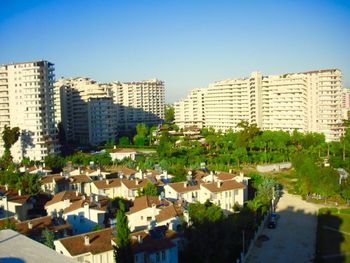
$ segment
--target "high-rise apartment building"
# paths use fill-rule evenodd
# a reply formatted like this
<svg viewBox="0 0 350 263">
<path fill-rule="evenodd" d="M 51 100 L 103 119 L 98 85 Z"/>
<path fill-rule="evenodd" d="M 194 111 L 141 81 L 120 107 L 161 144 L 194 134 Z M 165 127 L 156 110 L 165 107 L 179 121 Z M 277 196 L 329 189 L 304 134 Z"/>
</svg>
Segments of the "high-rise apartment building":
<svg viewBox="0 0 350 263">
<path fill-rule="evenodd" d="M 350 88 L 344 88 L 342 94 L 342 102 L 343 114 L 343 118 L 346 120 L 350 120 Z"/>
<path fill-rule="evenodd" d="M 108 85 L 100 84 L 91 79 L 79 77 L 70 79 L 60 79 L 55 84 L 55 100 L 57 108 L 61 108 L 56 112 L 57 118 L 60 121 L 65 133 L 67 141 L 85 145 L 98 145 L 109 140 L 114 140 L 117 134 L 115 110 L 113 106 L 112 95 L 111 91 Z"/>
<path fill-rule="evenodd" d="M 60 79 L 55 84 L 56 94 L 55 103 L 60 110 L 56 111 L 57 119 L 61 121 L 67 140 L 81 144 L 97 145 L 106 141 L 115 139 L 118 134 L 128 133 L 134 129 L 138 123 L 144 123 L 148 125 L 156 125 L 161 123 L 164 118 L 164 83 L 158 80 L 154 80 L 135 82 L 116 82 L 101 84 L 89 78 L 76 78 L 72 79 Z"/>
<path fill-rule="evenodd" d="M 161 124 L 164 118 L 165 94 L 164 82 L 156 79 L 151 80 L 134 82 L 112 82 L 113 98 L 114 102 L 117 107 L 117 115 L 118 129 L 120 133 L 125 133 L 130 131 L 135 128 L 138 123 L 143 123 L 149 126 Z"/>
<path fill-rule="evenodd" d="M 34 160 L 43 160 L 45 156 L 59 152 L 59 147 L 57 139 L 57 130 L 55 126 L 54 113 L 53 83 L 54 81 L 54 64 L 47 61 L 37 61 L 33 62 L 15 63 L 0 66 L 0 134 L 6 125 L 11 128 L 18 127 L 20 130 L 20 136 L 18 140 L 11 148 L 11 153 L 15 161 L 20 161 L 25 157 Z M 0 136 L 0 156 L 4 153 L 2 138 Z"/>
<path fill-rule="evenodd" d="M 206 93 L 206 89 L 193 89 L 190 93 L 185 99 L 174 104 L 175 109 L 182 108 L 184 110 L 179 111 L 175 111 L 175 120 L 178 120 L 177 125 L 181 128 L 189 127 L 194 126 L 194 127 L 203 128 L 204 122 L 204 100 Z"/>
<path fill-rule="evenodd" d="M 302 132 L 320 132 L 324 133 L 327 141 L 332 141 L 340 138 L 342 131 L 342 111 L 341 107 L 342 91 L 342 79 L 341 72 L 336 69 L 330 69 L 288 74 L 264 76 L 259 72 L 253 72 L 250 77 L 224 80 L 210 84 L 208 88 L 203 89 L 204 99 L 204 127 L 212 127 L 218 130 L 226 131 L 230 129 L 237 130 L 237 124 L 242 121 L 247 121 L 251 123 L 255 123 L 264 130 L 281 130 L 291 132 L 296 129 Z M 185 114 L 187 105 L 191 105 L 193 98 L 189 97 L 175 104 L 175 122 L 181 127 L 187 127 L 191 122 L 191 117 Z"/>
</svg>

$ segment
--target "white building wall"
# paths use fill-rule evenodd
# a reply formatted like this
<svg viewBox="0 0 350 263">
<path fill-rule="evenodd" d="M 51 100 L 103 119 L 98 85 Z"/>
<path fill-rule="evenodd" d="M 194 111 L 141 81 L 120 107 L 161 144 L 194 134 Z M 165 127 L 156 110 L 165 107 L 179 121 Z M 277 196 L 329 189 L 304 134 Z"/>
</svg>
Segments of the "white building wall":
<svg viewBox="0 0 350 263">
<path fill-rule="evenodd" d="M 6 124 L 11 128 L 20 127 L 20 138 L 11 149 L 11 153 L 15 161 L 20 161 L 25 157 L 34 160 L 43 160 L 45 156 L 59 152 L 59 147 L 57 139 L 57 133 L 55 125 L 54 110 L 53 84 L 54 78 L 54 67 L 52 63 L 45 61 L 19 63 L 4 65 L 0 66 L 0 134 Z M 4 150 L 0 137 L 0 155 L 2 155 Z"/>
</svg>

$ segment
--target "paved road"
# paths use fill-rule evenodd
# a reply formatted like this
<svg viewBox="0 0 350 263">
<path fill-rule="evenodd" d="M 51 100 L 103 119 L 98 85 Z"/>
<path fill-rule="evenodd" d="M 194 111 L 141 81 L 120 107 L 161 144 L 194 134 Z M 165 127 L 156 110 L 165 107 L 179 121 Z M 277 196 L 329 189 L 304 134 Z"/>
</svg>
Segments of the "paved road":
<svg viewBox="0 0 350 263">
<path fill-rule="evenodd" d="M 316 241 L 317 213 L 319 206 L 314 204 L 308 203 L 304 201 L 298 196 L 284 193 L 279 202 L 276 210 L 279 216 L 276 229 L 264 229 L 262 233 L 270 238 L 268 241 L 262 242 L 261 247 L 254 246 L 253 250 L 247 261 L 250 263 L 261 263 L 284 262 L 282 263 L 293 262 L 313 262 Z"/>
</svg>

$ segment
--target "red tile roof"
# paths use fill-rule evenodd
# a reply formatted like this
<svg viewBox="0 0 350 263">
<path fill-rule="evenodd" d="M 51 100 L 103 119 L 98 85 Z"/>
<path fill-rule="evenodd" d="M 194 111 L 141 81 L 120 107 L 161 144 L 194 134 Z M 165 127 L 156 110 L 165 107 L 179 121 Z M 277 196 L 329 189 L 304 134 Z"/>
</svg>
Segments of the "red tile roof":
<svg viewBox="0 0 350 263">
<path fill-rule="evenodd" d="M 113 237 L 111 228 L 108 228 L 101 230 L 87 233 L 70 237 L 64 238 L 59 240 L 62 244 L 72 256 L 75 256 L 87 253 L 90 253 L 94 255 L 97 254 L 113 250 L 113 247 L 111 241 Z M 89 236 L 89 245 L 85 245 L 85 236 Z"/>
<path fill-rule="evenodd" d="M 69 199 L 71 202 L 76 201 L 81 199 L 82 194 L 72 191 L 64 191 L 59 193 L 58 193 L 49 201 L 45 204 L 45 208 L 46 207 L 50 205 L 54 204 L 58 202 L 64 201 L 65 199 Z"/>
<path fill-rule="evenodd" d="M 150 207 L 154 204 L 157 206 L 164 204 L 163 205 L 169 204 L 165 201 L 160 201 L 158 196 L 143 196 L 135 198 L 134 203 L 134 204 L 130 209 L 128 213 L 129 214 L 141 211 L 142 210 Z"/>
<path fill-rule="evenodd" d="M 160 209 L 159 213 L 156 217 L 156 221 L 159 222 L 161 222 L 175 217 L 178 216 L 182 215 L 183 213 L 180 207 L 178 207 L 174 205 L 169 205 L 171 206 L 162 207 L 164 208 Z"/>
<path fill-rule="evenodd" d="M 104 179 L 106 180 L 102 180 L 94 181 L 93 184 L 99 189 L 105 189 L 119 187 L 121 186 L 121 179 Z"/>
<path fill-rule="evenodd" d="M 200 185 L 204 187 L 207 189 L 211 192 L 216 193 L 216 192 L 220 192 L 237 189 L 243 189 L 246 187 L 245 185 L 234 180 L 227 180 L 229 181 L 224 181 L 219 183 L 220 185 L 218 188 L 218 182 L 204 183 L 203 183 Z"/>
<path fill-rule="evenodd" d="M 199 184 L 193 185 L 189 185 L 188 182 L 176 182 L 178 183 L 173 183 L 167 184 L 177 192 L 179 193 L 183 193 L 193 191 L 199 190 L 200 188 Z"/>
</svg>

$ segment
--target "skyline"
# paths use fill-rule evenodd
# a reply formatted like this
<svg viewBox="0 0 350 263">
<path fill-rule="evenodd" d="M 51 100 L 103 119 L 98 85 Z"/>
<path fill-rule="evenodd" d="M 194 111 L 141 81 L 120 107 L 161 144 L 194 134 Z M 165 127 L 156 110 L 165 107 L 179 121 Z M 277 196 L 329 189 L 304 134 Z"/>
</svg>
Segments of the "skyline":
<svg viewBox="0 0 350 263">
<path fill-rule="evenodd" d="M 4 1 L 0 14 L 0 64 L 44 59 L 54 63 L 56 70 L 56 78 L 84 76 L 102 82 L 117 80 L 124 81 L 133 81 L 156 78 L 166 81 L 166 101 L 171 103 L 185 97 L 192 88 L 206 88 L 209 83 L 223 79 L 249 76 L 252 71 L 261 71 L 264 75 L 332 68 L 342 69 L 344 87 L 350 87 L 350 55 L 348 46 L 350 42 L 350 1 L 285 1 L 276 5 L 273 1 L 251 1 L 242 3 L 223 1 L 218 2 L 194 1 L 187 3 L 176 1 L 164 1 L 151 5 L 147 1 L 131 2 L 118 2 L 106 1 L 103 6 L 97 5 L 95 1 Z"/>
</svg>

